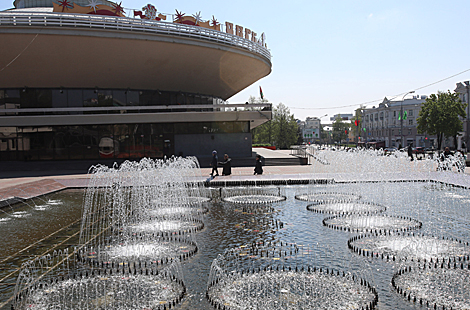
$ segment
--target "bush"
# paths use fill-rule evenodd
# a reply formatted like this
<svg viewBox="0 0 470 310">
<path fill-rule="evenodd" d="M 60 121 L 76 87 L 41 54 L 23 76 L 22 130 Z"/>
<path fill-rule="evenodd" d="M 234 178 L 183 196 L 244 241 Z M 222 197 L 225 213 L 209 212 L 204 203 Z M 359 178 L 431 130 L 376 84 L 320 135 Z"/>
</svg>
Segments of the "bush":
<svg viewBox="0 0 470 310">
<path fill-rule="evenodd" d="M 252 147 L 260 147 L 273 146 L 271 144 L 267 143 L 263 144 L 252 144 Z"/>
</svg>

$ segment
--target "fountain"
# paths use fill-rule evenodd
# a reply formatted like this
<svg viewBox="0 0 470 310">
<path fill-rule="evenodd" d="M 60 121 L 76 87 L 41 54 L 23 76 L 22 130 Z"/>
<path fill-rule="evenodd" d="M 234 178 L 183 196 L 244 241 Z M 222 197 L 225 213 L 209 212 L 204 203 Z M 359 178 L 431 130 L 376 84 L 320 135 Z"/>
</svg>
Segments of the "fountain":
<svg viewBox="0 0 470 310">
<path fill-rule="evenodd" d="M 197 251 L 194 233 L 204 227 L 203 216 L 207 209 L 203 204 L 210 200 L 207 191 L 200 186 L 198 163 L 195 158 L 173 158 L 166 161 L 160 160 L 143 159 L 138 163 L 125 161 L 120 167 L 109 168 L 104 166 L 93 167 L 93 176 L 86 194 L 80 241 L 83 246 L 81 252 L 84 257 L 94 262 L 113 261 L 119 259 L 130 263 L 155 262 L 170 262 L 176 259 L 185 259 Z"/>
<path fill-rule="evenodd" d="M 23 309 L 44 299 L 53 306 L 52 291 L 70 295 L 68 288 L 84 287 L 81 307 L 113 307 L 116 292 L 140 286 L 159 303 L 138 302 L 139 308 L 167 309 L 173 307 L 180 309 L 317 309 L 339 309 L 346 307 L 361 309 L 413 309 L 427 307 L 466 309 L 469 303 L 468 286 L 470 223 L 468 215 L 470 181 L 467 176 L 450 171 L 435 171 L 438 163 L 429 159 L 411 162 L 402 154 L 387 157 L 378 151 L 351 152 L 326 150 L 315 154 L 319 160 L 312 164 L 312 177 L 333 180 L 323 185 L 313 181 L 308 186 L 259 186 L 209 189 L 201 187 L 196 161 L 189 159 L 172 159 L 168 161 L 144 160 L 138 163 L 127 162 L 118 167 L 94 167 L 90 186 L 86 191 L 80 241 L 76 254 L 68 259 L 70 269 L 58 269 L 44 277 L 32 275 L 37 268 L 24 268 L 17 286 L 15 309 Z M 0 223 L 0 229 L 12 221 L 31 221 L 35 216 L 25 216 Z M 74 306 L 62 297 L 63 309 Z M 85 292 L 90 287 L 97 288 L 95 295 Z M 181 292 L 190 291 L 181 303 Z"/>
<path fill-rule="evenodd" d="M 272 186 L 260 187 L 255 186 L 253 187 L 224 188 L 222 188 L 221 196 L 223 201 L 230 202 L 236 204 L 265 204 L 283 201 L 286 199 L 285 195 L 281 187 L 270 187 Z"/>
<path fill-rule="evenodd" d="M 328 201 L 341 202 L 349 202 L 359 200 L 362 196 L 350 193 L 327 192 L 318 192 L 314 190 L 316 188 L 309 187 L 309 192 L 305 194 L 300 194 L 295 196 L 296 199 L 304 201 L 323 203 Z"/>
<path fill-rule="evenodd" d="M 377 302 L 377 293 L 372 286 L 358 275 L 315 266 L 316 257 L 314 249 L 293 244 L 279 242 L 281 243 L 256 243 L 227 250 L 212 263 L 207 289 L 207 297 L 213 306 L 219 309 L 317 309 L 320 304 L 323 309 L 375 309 Z"/>
<path fill-rule="evenodd" d="M 176 261 L 162 269 L 158 269 L 153 267 L 137 269 L 122 265 L 87 268 L 74 259 L 74 255 L 65 251 L 43 256 L 24 264 L 18 277 L 15 293 L 16 298 L 13 303 L 13 309 L 116 309 L 168 309 L 174 307 L 181 299 L 185 292 L 180 263 Z"/>
<path fill-rule="evenodd" d="M 430 236 L 416 233 L 394 234 L 389 234 L 362 235 L 351 238 L 348 242 L 348 247 L 353 251 L 364 256 L 379 257 L 390 259 L 418 261 L 434 260 L 436 262 L 455 259 L 469 261 L 470 249 L 469 244 L 456 239 Z"/>
<path fill-rule="evenodd" d="M 324 213 L 344 215 L 355 214 L 364 214 L 384 212 L 386 209 L 386 207 L 375 203 L 367 202 L 351 202 L 333 201 L 326 200 L 328 201 L 319 201 L 314 203 L 307 206 L 307 210 L 318 213 Z"/>
<path fill-rule="evenodd" d="M 391 282 L 397 293 L 401 295 L 410 302 L 434 309 L 470 309 L 470 303 L 469 293 L 470 287 L 470 265 L 467 263 L 448 262 L 447 264 L 443 263 L 425 264 L 415 267 L 408 266 L 398 271 L 393 277 Z"/>
<path fill-rule="evenodd" d="M 85 194 L 83 216 L 78 247 L 71 254 L 67 252 L 43 256 L 22 265 L 15 290 L 14 309 L 34 308 L 39 309 L 93 309 L 100 308 L 127 309 L 131 308 L 166 309 L 174 307 L 183 297 L 185 289 L 180 262 L 196 253 L 197 247 L 194 233 L 203 227 L 203 217 L 207 210 L 203 204 L 210 200 L 207 191 L 200 187 L 198 163 L 194 158 L 173 158 L 166 160 L 143 159 L 139 163 L 126 161 L 119 167 L 96 166 L 91 168 L 92 178 Z"/>
</svg>

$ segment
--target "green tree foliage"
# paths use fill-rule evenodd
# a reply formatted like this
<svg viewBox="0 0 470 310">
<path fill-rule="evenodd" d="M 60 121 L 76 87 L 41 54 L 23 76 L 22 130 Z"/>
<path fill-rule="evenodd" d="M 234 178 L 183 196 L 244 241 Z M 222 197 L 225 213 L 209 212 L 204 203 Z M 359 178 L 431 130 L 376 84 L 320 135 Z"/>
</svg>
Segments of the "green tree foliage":
<svg viewBox="0 0 470 310">
<path fill-rule="evenodd" d="M 354 136 L 354 137 L 358 138 L 361 134 L 361 129 L 363 124 L 362 121 L 362 110 L 366 107 L 361 105 L 361 107 L 356 109 L 355 112 L 355 114 L 352 120 L 351 121 L 350 128 L 352 128 Z M 358 122 L 358 126 L 356 126 L 356 122 L 355 124 L 356 119 Z"/>
<path fill-rule="evenodd" d="M 343 121 L 340 115 L 339 114 L 335 121 L 332 125 L 333 129 L 332 132 L 332 136 L 333 140 L 339 143 L 343 140 L 347 140 L 345 139 L 349 136 L 345 132 L 346 129 L 349 133 L 350 128 L 350 124 L 343 122 Z"/>
<path fill-rule="evenodd" d="M 463 130 L 462 120 L 458 117 L 464 118 L 466 117 L 465 104 L 462 104 L 457 94 L 449 91 L 446 93 L 439 91 L 437 95 L 431 94 L 422 105 L 421 110 L 417 119 L 418 124 L 417 129 L 419 133 L 426 133 L 430 135 L 437 135 L 438 149 L 439 151 L 441 148 L 443 137 L 452 137 L 456 136 L 458 132 Z"/>
<path fill-rule="evenodd" d="M 279 103 L 277 107 L 274 108 L 272 120 L 265 123 L 257 127 L 252 130 L 252 138 L 254 144 L 268 143 L 282 149 L 286 149 L 297 143 L 298 137 L 298 126 L 293 115 L 290 114 L 290 110 L 283 103 Z"/>
</svg>

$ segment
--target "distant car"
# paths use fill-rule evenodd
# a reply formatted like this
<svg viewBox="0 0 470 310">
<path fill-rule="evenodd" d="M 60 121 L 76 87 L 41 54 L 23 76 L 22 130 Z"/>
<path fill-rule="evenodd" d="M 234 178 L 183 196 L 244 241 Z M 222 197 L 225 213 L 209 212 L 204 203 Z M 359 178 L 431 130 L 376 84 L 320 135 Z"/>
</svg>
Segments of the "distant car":
<svg viewBox="0 0 470 310">
<path fill-rule="evenodd" d="M 386 154 L 391 154 L 397 151 L 397 148 L 393 147 L 387 147 L 389 148 L 385 148 L 384 151 Z"/>
<path fill-rule="evenodd" d="M 422 147 L 414 147 L 416 148 L 412 148 L 413 154 L 424 154 L 425 152 L 424 148 Z"/>
</svg>

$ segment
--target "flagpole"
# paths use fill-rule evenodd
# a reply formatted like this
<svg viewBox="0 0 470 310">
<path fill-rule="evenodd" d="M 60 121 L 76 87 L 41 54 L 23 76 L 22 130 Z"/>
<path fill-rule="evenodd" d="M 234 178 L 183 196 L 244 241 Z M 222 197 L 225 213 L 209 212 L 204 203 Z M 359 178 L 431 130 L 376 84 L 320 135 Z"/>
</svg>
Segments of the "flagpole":
<svg viewBox="0 0 470 310">
<path fill-rule="evenodd" d="M 404 138 L 403 131 L 403 103 L 406 95 L 416 92 L 414 91 L 410 91 L 406 93 L 405 93 L 402 99 L 401 104 L 400 115 L 399 115 L 401 123 L 401 132 L 400 130 L 401 136 L 401 143 L 403 149 L 405 146 L 403 139 Z"/>
</svg>

